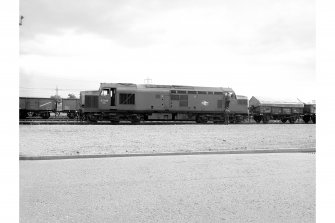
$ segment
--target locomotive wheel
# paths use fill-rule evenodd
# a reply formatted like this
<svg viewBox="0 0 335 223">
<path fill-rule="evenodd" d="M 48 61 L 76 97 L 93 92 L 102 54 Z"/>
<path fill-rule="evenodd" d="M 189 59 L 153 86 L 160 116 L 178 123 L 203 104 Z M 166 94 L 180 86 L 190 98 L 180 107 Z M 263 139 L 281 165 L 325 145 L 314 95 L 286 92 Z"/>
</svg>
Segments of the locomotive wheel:
<svg viewBox="0 0 335 223">
<path fill-rule="evenodd" d="M 208 121 L 207 117 L 203 116 L 197 116 L 196 119 L 196 123 L 200 123 L 204 124 L 208 122 Z"/>
<path fill-rule="evenodd" d="M 315 124 L 316 122 L 316 117 L 314 116 L 311 118 L 313 123 Z"/>
<path fill-rule="evenodd" d="M 131 115 L 127 117 L 127 121 L 128 120 L 133 124 L 139 124 L 141 120 L 141 117 L 138 115 L 134 115 L 136 114 L 132 115 Z"/>
<path fill-rule="evenodd" d="M 90 122 L 96 123 L 97 121 L 97 117 L 93 115 L 88 114 L 87 116 L 87 120 Z"/>
<path fill-rule="evenodd" d="M 283 118 L 281 119 L 282 123 L 286 123 L 287 122 L 287 118 Z"/>
<path fill-rule="evenodd" d="M 311 117 L 307 115 L 305 116 L 303 116 L 303 120 L 306 124 L 310 121 Z"/>
<path fill-rule="evenodd" d="M 140 122 L 140 118 L 136 117 L 134 118 L 132 118 L 131 121 L 132 124 L 139 124 Z"/>
<path fill-rule="evenodd" d="M 83 114 L 80 116 L 80 120 L 83 121 L 87 121 L 87 115 L 86 114 Z"/>
</svg>

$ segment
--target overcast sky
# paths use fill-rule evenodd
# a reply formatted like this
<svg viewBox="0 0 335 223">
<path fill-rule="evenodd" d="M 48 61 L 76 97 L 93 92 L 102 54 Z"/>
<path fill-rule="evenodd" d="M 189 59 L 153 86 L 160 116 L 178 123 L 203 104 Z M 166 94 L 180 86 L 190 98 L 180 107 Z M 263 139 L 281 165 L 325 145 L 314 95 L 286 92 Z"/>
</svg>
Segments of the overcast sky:
<svg viewBox="0 0 335 223">
<path fill-rule="evenodd" d="M 49 0 L 20 0 L 20 13 L 24 16 L 23 24 L 20 28 L 20 96 L 33 96 L 48 97 L 55 94 L 56 85 L 60 89 L 59 94 L 64 97 L 69 93 L 79 94 L 80 90 L 97 90 L 100 82 L 124 82 L 142 84 L 146 78 L 150 78 L 154 84 L 170 84 L 224 87 L 231 87 L 238 94 L 250 97 L 255 95 L 275 97 L 296 97 L 306 100 L 315 99 L 315 7 L 315 0 L 186 0 Z"/>
</svg>

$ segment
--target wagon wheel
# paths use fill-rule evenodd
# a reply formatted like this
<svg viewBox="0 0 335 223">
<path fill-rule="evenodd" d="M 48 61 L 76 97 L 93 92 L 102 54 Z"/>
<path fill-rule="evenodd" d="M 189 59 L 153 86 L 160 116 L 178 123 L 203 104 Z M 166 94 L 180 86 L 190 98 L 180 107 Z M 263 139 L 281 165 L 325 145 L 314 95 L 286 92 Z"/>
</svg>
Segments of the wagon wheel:
<svg viewBox="0 0 335 223">
<path fill-rule="evenodd" d="M 41 115 L 43 119 L 48 119 L 50 117 L 50 113 L 48 112 L 44 112 L 46 113 L 42 113 Z"/>
<path fill-rule="evenodd" d="M 291 117 L 289 120 L 290 123 L 293 124 L 296 122 L 296 118 L 295 117 Z"/>
<path fill-rule="evenodd" d="M 282 123 L 286 123 L 287 122 L 287 118 L 283 118 L 281 119 Z"/>
<path fill-rule="evenodd" d="M 270 118 L 266 115 L 264 115 L 263 118 L 263 123 L 266 124 L 269 122 Z"/>
<path fill-rule="evenodd" d="M 19 118 L 22 119 L 26 119 L 28 117 L 28 113 L 26 112 L 24 112 L 20 111 L 20 113 Z"/>
<path fill-rule="evenodd" d="M 74 119 L 76 115 L 74 112 L 69 112 L 68 114 L 67 112 L 67 117 L 70 119 Z"/>
<path fill-rule="evenodd" d="M 303 120 L 306 124 L 310 121 L 311 117 L 307 115 L 305 115 L 304 117 L 303 115 Z"/>
<path fill-rule="evenodd" d="M 261 121 L 261 117 L 259 116 L 254 116 L 254 121 L 255 119 L 256 123 L 260 123 Z"/>
</svg>

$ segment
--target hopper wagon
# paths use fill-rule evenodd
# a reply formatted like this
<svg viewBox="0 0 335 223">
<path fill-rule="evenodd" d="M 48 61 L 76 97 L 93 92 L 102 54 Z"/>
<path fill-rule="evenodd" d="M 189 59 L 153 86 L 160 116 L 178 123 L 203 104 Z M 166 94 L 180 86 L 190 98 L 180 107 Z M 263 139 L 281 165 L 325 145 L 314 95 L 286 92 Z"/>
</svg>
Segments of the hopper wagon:
<svg viewBox="0 0 335 223">
<path fill-rule="evenodd" d="M 271 120 L 281 120 L 284 124 L 288 121 L 291 123 L 295 123 L 303 114 L 304 104 L 297 99 L 274 99 L 265 97 L 253 96 L 249 102 L 249 107 L 250 113 L 253 117 L 254 120 L 258 123 L 262 122 L 267 123 Z"/>
</svg>

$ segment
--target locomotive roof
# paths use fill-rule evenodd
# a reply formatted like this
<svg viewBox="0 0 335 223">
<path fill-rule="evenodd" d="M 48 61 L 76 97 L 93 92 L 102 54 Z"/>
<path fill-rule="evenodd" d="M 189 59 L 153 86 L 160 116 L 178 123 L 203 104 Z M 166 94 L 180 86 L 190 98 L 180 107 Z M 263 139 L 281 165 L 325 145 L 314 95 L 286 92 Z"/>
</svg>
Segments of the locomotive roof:
<svg viewBox="0 0 335 223">
<path fill-rule="evenodd" d="M 273 98 L 258 96 L 254 96 L 250 99 L 249 104 L 251 106 L 256 106 L 254 107 L 261 106 L 267 106 L 286 107 L 304 107 L 304 104 L 301 102 L 296 98 Z"/>
<path fill-rule="evenodd" d="M 208 87 L 194 86 L 174 85 L 164 85 L 144 84 L 140 84 L 138 85 L 130 83 L 101 83 L 100 88 L 109 87 L 125 88 L 146 89 L 162 89 L 171 90 L 169 89 L 178 90 L 192 90 L 211 91 L 224 91 L 233 92 L 233 89 L 229 88 L 217 87 Z"/>
</svg>

